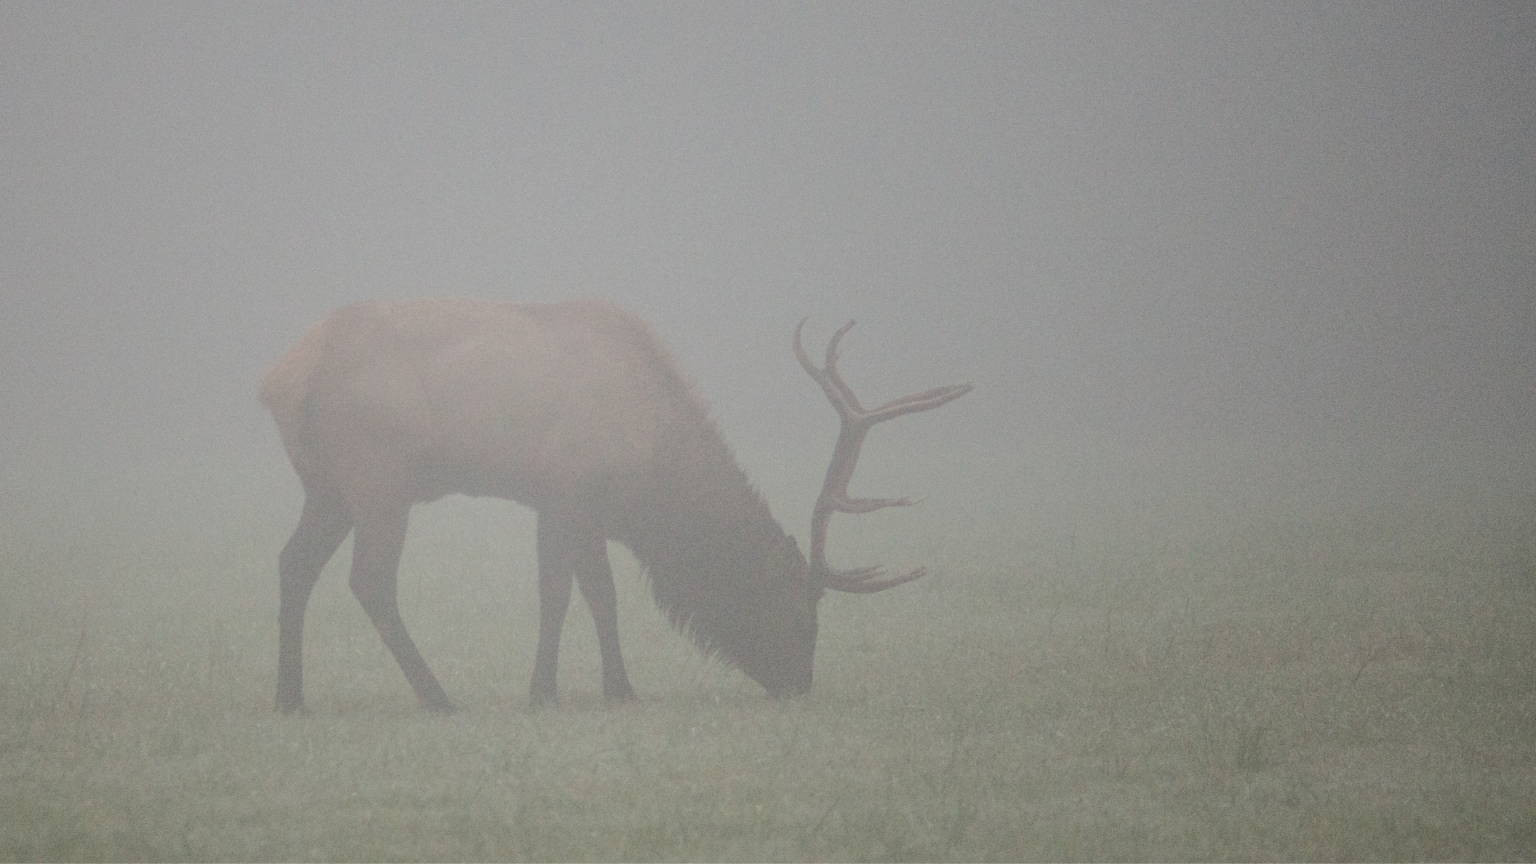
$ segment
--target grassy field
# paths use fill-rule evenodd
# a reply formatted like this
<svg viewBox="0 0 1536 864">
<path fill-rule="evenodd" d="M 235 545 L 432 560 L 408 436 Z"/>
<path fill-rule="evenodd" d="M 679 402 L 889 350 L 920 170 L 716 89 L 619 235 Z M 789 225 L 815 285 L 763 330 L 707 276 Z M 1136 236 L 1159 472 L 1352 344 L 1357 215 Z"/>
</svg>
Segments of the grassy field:
<svg viewBox="0 0 1536 864">
<path fill-rule="evenodd" d="M 1529 529 L 1402 546 L 1378 532 L 1318 522 L 1260 525 L 1202 540 L 1062 536 L 1019 541 L 1003 563 L 938 542 L 935 576 L 875 597 L 830 596 L 823 604 L 815 690 L 805 699 L 772 703 L 747 679 L 701 657 L 661 623 L 632 559 L 615 549 L 624 645 L 640 704 L 603 707 L 593 625 L 578 599 L 565 629 L 561 707 L 533 712 L 526 703 L 537 617 L 529 514 L 509 505 L 457 500 L 419 509 L 402 570 L 402 608 L 425 655 L 463 711 L 447 720 L 425 715 L 344 585 L 345 548 L 318 588 L 307 629 L 307 716 L 275 716 L 276 552 L 287 526 L 218 532 L 224 512 L 179 534 L 82 529 L 66 538 L 10 528 L 0 558 L 0 858 L 9 860 L 814 859 L 1530 859 L 1536 855 L 1536 566 Z"/>
</svg>

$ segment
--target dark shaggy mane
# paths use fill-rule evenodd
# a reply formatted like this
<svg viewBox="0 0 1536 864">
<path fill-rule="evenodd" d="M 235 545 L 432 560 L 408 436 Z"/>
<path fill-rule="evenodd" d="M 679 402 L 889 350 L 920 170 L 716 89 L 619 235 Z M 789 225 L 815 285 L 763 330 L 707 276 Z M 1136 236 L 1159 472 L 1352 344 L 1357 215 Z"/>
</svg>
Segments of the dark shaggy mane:
<svg viewBox="0 0 1536 864">
<path fill-rule="evenodd" d="M 607 521 L 611 536 L 629 547 L 644 568 L 654 600 L 673 626 L 707 653 L 735 664 L 732 649 L 745 598 L 755 595 L 754 581 L 797 578 L 797 574 L 768 566 L 786 543 L 793 543 L 773 518 L 767 504 L 736 461 L 693 382 L 680 369 L 670 353 L 639 319 L 627 316 L 632 325 L 624 336 L 648 367 L 662 402 L 658 446 L 647 472 L 626 482 L 621 493 L 608 496 Z"/>
</svg>

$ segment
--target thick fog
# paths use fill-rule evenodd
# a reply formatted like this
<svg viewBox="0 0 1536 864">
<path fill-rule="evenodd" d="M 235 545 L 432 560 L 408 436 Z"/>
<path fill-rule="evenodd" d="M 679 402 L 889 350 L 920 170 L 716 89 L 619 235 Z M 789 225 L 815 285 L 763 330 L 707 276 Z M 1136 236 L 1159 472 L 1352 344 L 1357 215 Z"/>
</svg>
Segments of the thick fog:
<svg viewBox="0 0 1536 864">
<path fill-rule="evenodd" d="M 1536 857 L 1536 628 L 1536 3 L 870 3 L 10 2 L 0 18 L 0 860 L 1529 860 Z M 548 531 L 542 587 L 531 510 L 458 495 L 414 509 L 396 584 L 388 519 L 366 522 L 354 595 L 345 542 L 304 607 L 305 560 L 340 523 L 316 516 L 290 558 L 281 638 L 278 561 L 304 500 L 257 383 L 329 310 L 362 300 L 445 295 L 521 302 L 603 297 L 645 318 L 693 382 L 742 468 L 802 550 L 838 431 L 836 414 L 790 350 L 800 320 L 812 355 L 850 318 L 839 368 L 865 405 L 968 381 L 965 397 L 871 432 L 849 492 L 921 503 L 831 520 L 831 567 L 927 568 L 925 578 L 872 596 L 829 590 L 810 619 L 797 562 L 762 521 L 704 489 L 668 518 L 628 514 L 654 570 L 610 543 L 617 611 L 574 518 Z M 741 618 L 714 658 L 671 629 L 656 594 L 699 623 L 722 610 Z M 602 711 L 618 699 L 617 641 L 639 702 Z M 560 631 L 560 566 L 582 578 Z M 736 477 L 704 457 L 697 485 Z"/>
<path fill-rule="evenodd" d="M 281 544 L 299 494 L 255 390 L 261 373 L 326 310 L 366 298 L 462 295 L 525 301 L 596 295 L 632 308 L 651 321 L 710 402 L 724 434 L 789 529 L 800 534 L 829 452 L 836 420 L 788 350 L 801 316 L 817 344 L 850 317 L 843 372 L 867 403 L 959 380 L 977 389 L 955 405 L 875 432 L 855 491 L 928 497 L 925 514 L 894 520 L 916 558 L 941 541 L 948 555 L 1005 556 L 1016 532 L 1212 530 L 1245 507 L 1287 519 L 1404 498 L 1455 511 L 1468 495 L 1528 501 L 1536 453 L 1536 18 L 1528 4 L 550 4 L 3 4 L 0 14 L 0 484 L 12 526 L 117 519 L 173 531 L 182 507 Z"/>
</svg>

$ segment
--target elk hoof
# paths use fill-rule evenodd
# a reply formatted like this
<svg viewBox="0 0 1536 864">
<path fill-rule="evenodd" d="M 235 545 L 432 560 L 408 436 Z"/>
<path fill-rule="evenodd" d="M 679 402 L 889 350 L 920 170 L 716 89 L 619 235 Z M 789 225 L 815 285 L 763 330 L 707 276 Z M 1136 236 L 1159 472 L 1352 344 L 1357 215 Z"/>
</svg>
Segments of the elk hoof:
<svg viewBox="0 0 1536 864">
<path fill-rule="evenodd" d="M 616 688 L 610 692 L 605 692 L 604 697 L 605 701 L 612 705 L 631 703 L 639 702 L 638 697 L 630 686 L 627 684 L 620 688 Z"/>
<path fill-rule="evenodd" d="M 449 700 L 445 697 L 421 701 L 421 707 L 427 711 L 442 716 L 447 716 L 456 713 L 459 709 Z"/>
</svg>

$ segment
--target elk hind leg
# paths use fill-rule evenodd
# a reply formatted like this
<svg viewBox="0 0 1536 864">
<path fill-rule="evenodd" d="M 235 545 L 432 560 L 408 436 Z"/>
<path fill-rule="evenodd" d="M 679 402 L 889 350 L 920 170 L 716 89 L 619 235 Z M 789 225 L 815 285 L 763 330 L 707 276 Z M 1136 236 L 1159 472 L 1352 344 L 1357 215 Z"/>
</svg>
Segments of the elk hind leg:
<svg viewBox="0 0 1536 864">
<path fill-rule="evenodd" d="M 352 567 L 349 585 L 410 683 L 421 706 L 430 711 L 447 714 L 456 710 L 422 657 L 407 631 L 398 609 L 397 592 L 398 566 L 408 523 L 409 504 L 381 509 L 357 520 Z"/>
<path fill-rule="evenodd" d="M 322 570 L 351 529 L 353 524 L 337 496 L 311 490 L 307 492 L 300 522 L 279 556 L 280 591 L 278 675 L 275 706 L 278 711 L 288 713 L 303 710 L 302 681 L 302 647 L 304 622 L 307 603 Z"/>
</svg>

